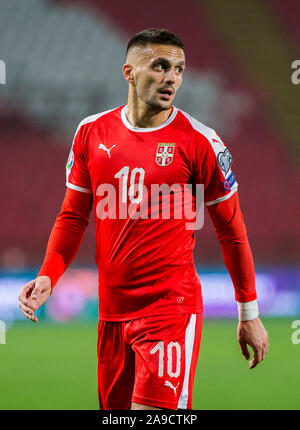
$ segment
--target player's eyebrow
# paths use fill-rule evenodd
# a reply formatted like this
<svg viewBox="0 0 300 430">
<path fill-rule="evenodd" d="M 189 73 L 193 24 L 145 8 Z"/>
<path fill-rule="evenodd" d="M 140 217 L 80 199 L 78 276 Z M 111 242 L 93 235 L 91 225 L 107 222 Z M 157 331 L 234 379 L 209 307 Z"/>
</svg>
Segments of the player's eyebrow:
<svg viewBox="0 0 300 430">
<path fill-rule="evenodd" d="M 159 58 L 155 58 L 152 62 L 153 64 L 158 63 L 162 63 L 170 65 L 171 64 L 169 60 L 169 59 L 162 57 L 157 57 Z M 186 61 L 182 60 L 177 63 L 176 62 L 176 66 L 185 66 L 185 62 Z"/>
</svg>

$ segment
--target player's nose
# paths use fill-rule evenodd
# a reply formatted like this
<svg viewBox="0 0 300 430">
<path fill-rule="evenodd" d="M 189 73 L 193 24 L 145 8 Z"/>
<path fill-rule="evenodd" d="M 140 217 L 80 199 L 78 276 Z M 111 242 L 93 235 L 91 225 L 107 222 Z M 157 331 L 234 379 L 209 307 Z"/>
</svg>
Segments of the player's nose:
<svg viewBox="0 0 300 430">
<path fill-rule="evenodd" d="M 165 77 L 165 79 L 168 84 L 174 84 L 176 80 L 176 76 L 175 69 L 171 68 L 166 72 Z"/>
</svg>

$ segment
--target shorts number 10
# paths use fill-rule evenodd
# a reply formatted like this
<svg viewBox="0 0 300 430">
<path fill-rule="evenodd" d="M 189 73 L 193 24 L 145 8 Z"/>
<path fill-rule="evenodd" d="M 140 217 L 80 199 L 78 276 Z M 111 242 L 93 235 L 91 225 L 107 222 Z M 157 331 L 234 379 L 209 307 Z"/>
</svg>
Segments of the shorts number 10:
<svg viewBox="0 0 300 430">
<path fill-rule="evenodd" d="M 167 372 L 170 377 L 176 378 L 180 375 L 181 361 L 181 348 L 179 342 L 170 342 L 167 346 Z M 164 374 L 164 361 L 165 345 L 163 341 L 159 341 L 152 349 L 150 352 L 151 355 L 155 354 L 158 350 L 159 354 L 158 357 L 159 361 L 158 366 L 158 376 L 163 378 Z M 176 351 L 176 366 L 175 371 L 173 371 L 173 347 Z"/>
</svg>

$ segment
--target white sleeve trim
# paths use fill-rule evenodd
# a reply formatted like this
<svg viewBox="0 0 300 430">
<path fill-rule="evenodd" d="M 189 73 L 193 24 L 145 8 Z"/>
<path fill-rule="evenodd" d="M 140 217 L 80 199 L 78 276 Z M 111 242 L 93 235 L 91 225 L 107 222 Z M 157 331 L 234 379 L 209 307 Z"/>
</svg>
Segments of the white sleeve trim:
<svg viewBox="0 0 300 430">
<path fill-rule="evenodd" d="M 231 190 L 229 194 L 226 195 L 215 200 L 207 202 L 205 202 L 205 205 L 208 206 L 213 205 L 226 200 L 232 196 L 237 190 L 238 188 L 238 184 L 236 183 Z"/>
<path fill-rule="evenodd" d="M 91 195 L 92 191 L 92 190 L 85 188 L 77 186 L 69 182 L 66 182 L 66 186 L 71 189 L 86 193 L 90 193 Z"/>
<path fill-rule="evenodd" d="M 243 303 L 241 302 L 237 302 L 238 307 L 239 319 L 241 321 L 246 321 L 251 320 L 255 318 L 259 315 L 257 300 L 253 300 L 253 301 Z"/>
<path fill-rule="evenodd" d="M 111 112 L 114 110 L 119 109 L 117 108 L 119 107 L 104 111 L 103 112 L 92 115 L 89 116 L 83 119 L 79 124 L 75 133 L 73 141 L 74 141 L 77 133 L 81 127 L 81 126 L 95 121 L 106 114 Z"/>
</svg>

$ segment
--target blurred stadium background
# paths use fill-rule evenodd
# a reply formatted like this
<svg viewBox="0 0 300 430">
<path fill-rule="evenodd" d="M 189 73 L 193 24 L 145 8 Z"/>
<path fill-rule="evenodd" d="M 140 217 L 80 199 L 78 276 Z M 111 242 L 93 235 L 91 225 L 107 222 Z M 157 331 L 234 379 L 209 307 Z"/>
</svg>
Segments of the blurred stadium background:
<svg viewBox="0 0 300 430">
<path fill-rule="evenodd" d="M 224 267 L 221 251 L 207 215 L 204 230 L 197 232 L 195 260 L 202 284 L 205 312 L 203 335 L 195 386 L 194 409 L 300 409 L 300 344 L 292 344 L 292 321 L 300 319 L 299 218 L 299 187 L 300 85 L 292 85 L 292 61 L 300 58 L 300 4 L 298 0 L 229 0 L 169 0 L 148 2 L 143 0 L 0 0 L 0 59 L 6 63 L 6 84 L 0 84 L 0 154 L 2 191 L 0 221 L 0 319 L 7 325 L 6 344 L 0 344 L 0 409 L 93 409 L 98 407 L 96 385 L 97 281 L 94 261 L 94 227 L 92 218 L 75 262 L 59 282 L 53 295 L 39 313 L 38 325 L 25 321 L 18 309 L 17 298 L 21 286 L 35 276 L 43 259 L 48 237 L 65 192 L 65 165 L 75 129 L 83 117 L 126 103 L 127 87 L 120 73 L 127 41 L 134 33 L 149 27 L 163 27 L 178 34 L 186 46 L 188 68 L 175 104 L 215 129 L 228 144 L 233 155 L 239 186 L 241 204 L 255 261 L 261 317 L 269 333 L 270 349 L 267 359 L 250 373 L 236 343 L 236 308 L 232 285 Z"/>
</svg>

